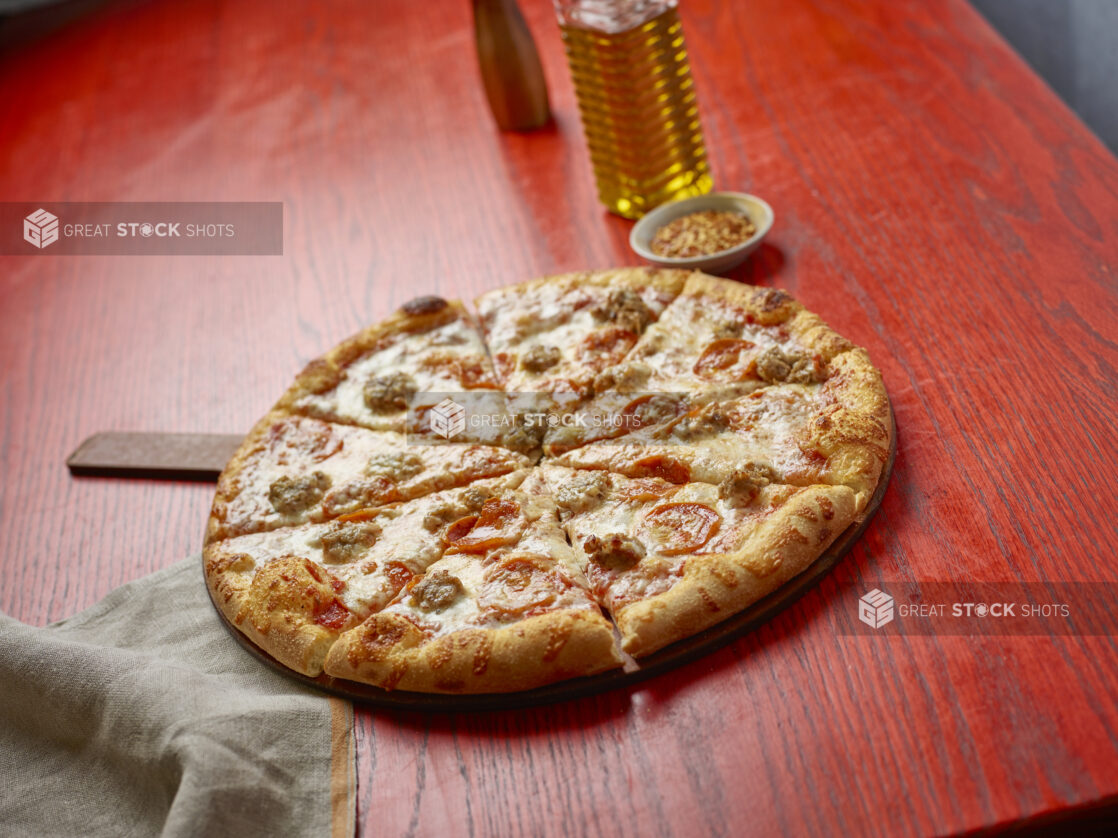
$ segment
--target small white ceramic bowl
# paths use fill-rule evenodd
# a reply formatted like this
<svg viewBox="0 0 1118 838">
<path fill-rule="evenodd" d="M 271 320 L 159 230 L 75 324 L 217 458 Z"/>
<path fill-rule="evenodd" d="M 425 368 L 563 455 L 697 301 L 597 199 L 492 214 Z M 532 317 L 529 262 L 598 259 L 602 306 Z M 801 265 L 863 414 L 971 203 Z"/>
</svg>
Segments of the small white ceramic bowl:
<svg viewBox="0 0 1118 838">
<path fill-rule="evenodd" d="M 633 227 L 630 234 L 630 247 L 643 259 L 663 267 L 701 270 L 711 273 L 722 273 L 736 267 L 757 249 L 773 225 L 774 213 L 769 204 L 754 195 L 732 192 L 717 192 L 685 199 L 662 205 L 643 216 Z M 657 255 L 650 250 L 650 243 L 656 231 L 666 224 L 684 215 L 705 210 L 730 211 L 746 215 L 756 227 L 754 235 L 739 245 L 713 254 L 681 258 L 670 258 Z"/>
</svg>

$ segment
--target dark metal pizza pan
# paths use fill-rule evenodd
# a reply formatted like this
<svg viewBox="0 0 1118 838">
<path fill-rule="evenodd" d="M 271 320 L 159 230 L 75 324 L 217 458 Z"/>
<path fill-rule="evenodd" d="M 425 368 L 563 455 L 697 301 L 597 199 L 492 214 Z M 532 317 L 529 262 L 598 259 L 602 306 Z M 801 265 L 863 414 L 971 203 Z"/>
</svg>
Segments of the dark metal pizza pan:
<svg viewBox="0 0 1118 838">
<path fill-rule="evenodd" d="M 892 472 L 896 451 L 895 420 L 890 451 L 878 486 L 861 518 L 850 526 L 808 569 L 765 598 L 738 614 L 698 634 L 680 641 L 638 661 L 627 657 L 623 668 L 587 677 L 566 680 L 540 688 L 522 692 L 458 695 L 387 690 L 322 674 L 315 678 L 300 674 L 281 664 L 233 626 L 215 605 L 215 610 L 234 639 L 254 657 L 288 677 L 325 692 L 369 706 L 403 710 L 441 712 L 513 709 L 552 703 L 582 697 L 629 686 L 694 661 L 727 645 L 792 605 L 823 578 L 852 547 L 862 534 L 882 501 Z"/>
</svg>

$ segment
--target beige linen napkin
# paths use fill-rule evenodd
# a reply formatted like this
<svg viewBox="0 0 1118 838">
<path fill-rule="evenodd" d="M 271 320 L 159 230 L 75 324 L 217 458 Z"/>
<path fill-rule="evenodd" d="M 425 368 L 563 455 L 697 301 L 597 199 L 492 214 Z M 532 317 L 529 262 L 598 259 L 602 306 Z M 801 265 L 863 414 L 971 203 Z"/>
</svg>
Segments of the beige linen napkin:
<svg viewBox="0 0 1118 838">
<path fill-rule="evenodd" d="M 112 591 L 97 606 L 41 630 L 0 615 L 0 830 L 6 836 L 256 836 L 353 836 L 355 795 L 352 705 L 314 691 L 267 668 L 239 647 L 220 623 L 206 592 L 198 556 Z"/>
</svg>

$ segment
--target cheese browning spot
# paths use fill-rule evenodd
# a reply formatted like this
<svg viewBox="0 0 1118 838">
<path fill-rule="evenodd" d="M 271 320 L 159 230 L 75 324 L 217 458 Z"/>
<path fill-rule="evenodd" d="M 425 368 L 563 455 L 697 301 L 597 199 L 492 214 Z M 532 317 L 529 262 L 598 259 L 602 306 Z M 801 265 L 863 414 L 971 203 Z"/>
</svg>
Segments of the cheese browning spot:
<svg viewBox="0 0 1118 838">
<path fill-rule="evenodd" d="M 320 470 L 307 475 L 293 476 L 286 475 L 273 482 L 269 489 L 269 500 L 275 510 L 283 515 L 295 515 L 303 512 L 319 503 L 332 483 L 331 478 Z"/>
<path fill-rule="evenodd" d="M 380 661 L 389 657 L 392 650 L 402 643 L 409 631 L 409 625 L 404 620 L 388 620 L 379 615 L 362 626 L 359 642 L 352 645 L 349 650 L 348 659 L 351 666 L 357 666 L 362 660 Z"/>
<path fill-rule="evenodd" d="M 465 593 L 465 589 L 460 580 L 446 571 L 440 569 L 432 572 L 419 581 L 412 589 L 409 602 L 412 606 L 426 612 L 441 612 L 453 605 L 456 600 Z"/>
<path fill-rule="evenodd" d="M 384 376 L 374 377 L 364 384 L 363 395 L 366 406 L 373 412 L 379 414 L 391 413 L 407 409 L 408 400 L 418 392 L 418 388 L 413 378 L 405 373 L 394 373 Z"/>
</svg>

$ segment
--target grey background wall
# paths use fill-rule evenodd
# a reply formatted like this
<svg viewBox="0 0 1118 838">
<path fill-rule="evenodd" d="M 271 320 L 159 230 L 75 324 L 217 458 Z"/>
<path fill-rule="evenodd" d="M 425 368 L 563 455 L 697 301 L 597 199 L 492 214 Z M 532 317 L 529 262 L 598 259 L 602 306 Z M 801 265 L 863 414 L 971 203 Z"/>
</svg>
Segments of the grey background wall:
<svg viewBox="0 0 1118 838">
<path fill-rule="evenodd" d="M 972 0 L 974 6 L 991 22 L 1025 59 L 1080 116 L 1114 153 L 1118 153 L 1118 0 Z"/>
</svg>

